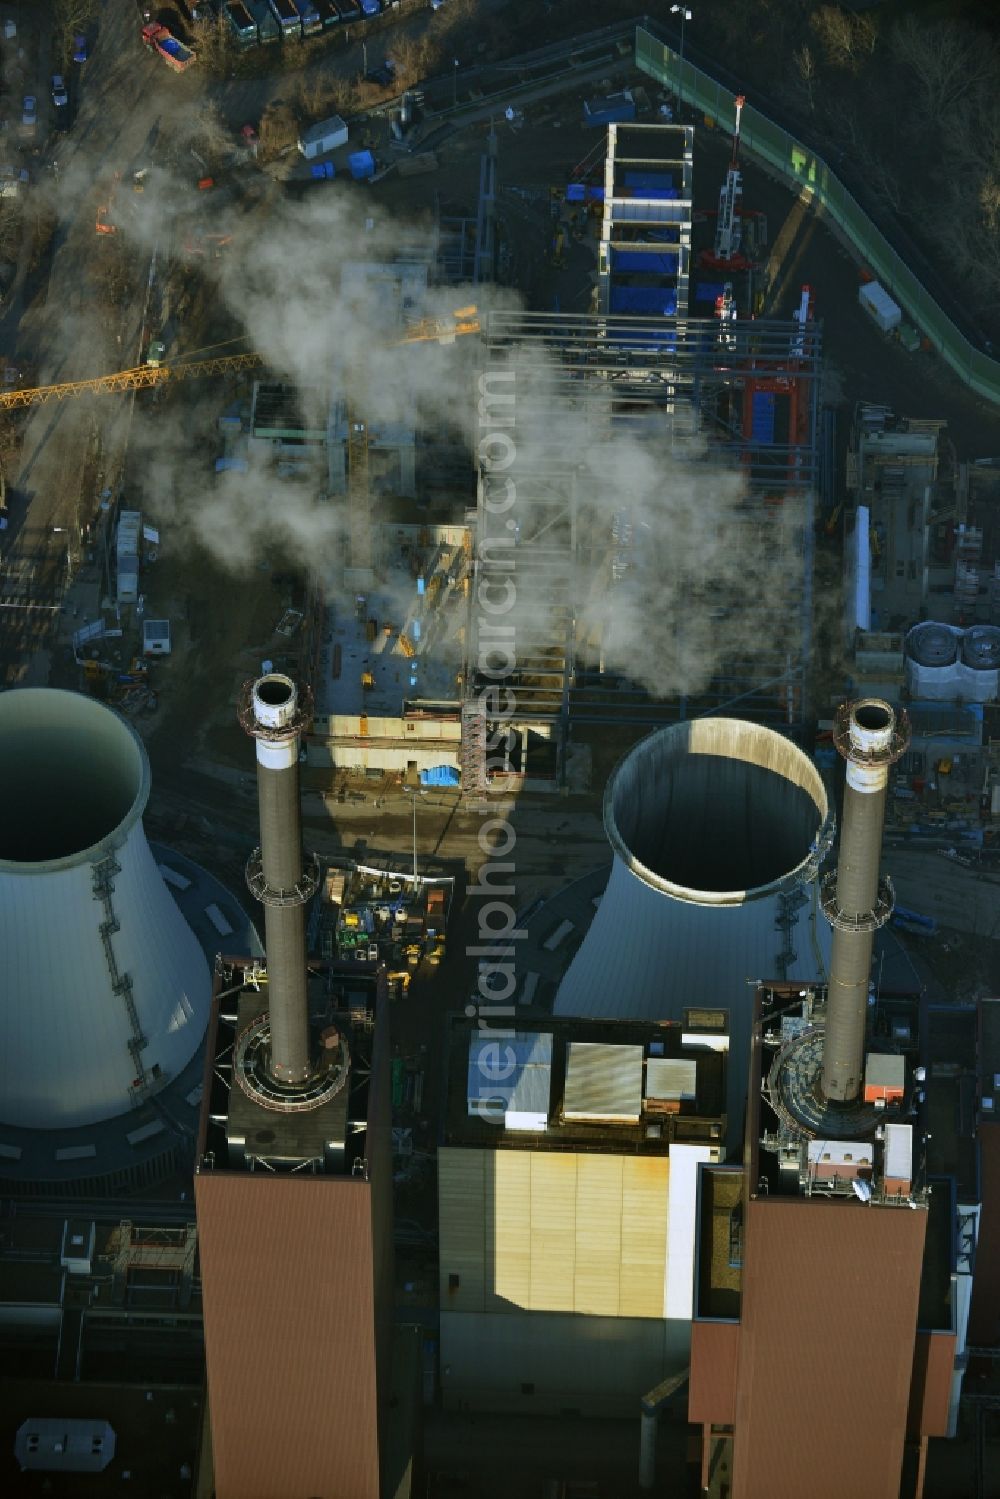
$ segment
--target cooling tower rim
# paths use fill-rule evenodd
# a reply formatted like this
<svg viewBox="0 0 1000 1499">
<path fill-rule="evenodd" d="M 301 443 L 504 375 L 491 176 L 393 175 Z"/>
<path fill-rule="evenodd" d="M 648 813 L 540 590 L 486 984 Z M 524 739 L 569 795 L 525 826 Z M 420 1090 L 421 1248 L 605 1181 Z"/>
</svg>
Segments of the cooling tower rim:
<svg viewBox="0 0 1000 1499">
<path fill-rule="evenodd" d="M 606 785 L 603 803 L 604 828 L 616 858 L 647 886 L 676 900 L 703 907 L 739 907 L 813 880 L 834 839 L 836 822 L 824 781 L 813 761 L 787 737 L 774 730 L 748 721 L 715 716 L 708 716 L 658 729 L 630 749 L 616 764 Z M 708 891 L 680 885 L 655 872 L 636 857 L 618 827 L 613 804 L 623 776 L 633 773 L 641 760 L 655 754 L 676 754 L 681 745 L 683 753 L 726 755 L 782 775 L 807 793 L 819 813 L 819 826 L 807 853 L 793 868 L 768 883 L 742 890 Z"/>
<path fill-rule="evenodd" d="M 61 726 L 69 733 L 89 722 L 101 725 L 105 733 L 119 733 L 122 739 L 128 738 L 137 755 L 139 785 L 128 810 L 113 829 L 94 844 L 61 857 L 38 861 L 23 861 L 0 858 L 0 874 L 21 877 L 67 872 L 88 864 L 95 864 L 124 844 L 135 825 L 141 822 L 151 791 L 151 771 L 144 742 L 132 724 L 111 707 L 82 693 L 65 689 L 31 685 L 0 692 L 0 732 L 7 732 L 19 717 L 36 716 L 36 704 L 47 701 L 49 722 L 52 727 Z"/>
</svg>

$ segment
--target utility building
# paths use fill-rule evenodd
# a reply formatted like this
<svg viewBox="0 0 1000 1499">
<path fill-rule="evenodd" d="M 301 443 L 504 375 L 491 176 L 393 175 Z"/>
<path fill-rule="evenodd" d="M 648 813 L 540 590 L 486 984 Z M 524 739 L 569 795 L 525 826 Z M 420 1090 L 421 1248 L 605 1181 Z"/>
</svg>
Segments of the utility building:
<svg viewBox="0 0 1000 1499">
<path fill-rule="evenodd" d="M 909 723 L 882 700 L 866 699 L 839 709 L 833 740 L 848 763 L 838 869 L 823 878 L 820 899 L 834 933 L 828 986 L 760 985 L 754 1009 L 743 1173 L 738 1185 L 723 1173 L 704 1173 L 699 1207 L 697 1320 L 692 1339 L 689 1416 L 703 1427 L 702 1487 L 714 1473 L 737 1499 L 809 1493 L 819 1499 L 855 1494 L 884 1499 L 920 1498 L 929 1436 L 947 1435 L 957 1333 L 953 1251 L 955 1219 L 950 1193 L 929 1194 L 924 1070 L 914 1067 L 899 1038 L 877 1034 L 869 1022 L 869 989 L 874 933 L 893 913 L 893 886 L 878 874 L 888 770 L 908 749 Z M 909 1441 L 913 1465 L 903 1466 Z"/>
<path fill-rule="evenodd" d="M 519 1008 L 516 1032 L 481 1030 L 476 1022 L 456 1017 L 449 1032 L 447 1122 L 439 1154 L 440 1276 L 442 1390 L 446 1407 L 533 1413 L 579 1412 L 607 1416 L 638 1414 L 640 1398 L 659 1381 L 687 1365 L 692 1299 L 696 1174 L 700 1163 L 720 1160 L 724 1128 L 726 1052 L 719 1048 L 721 1013 L 683 1025 L 566 1021 Z"/>
</svg>

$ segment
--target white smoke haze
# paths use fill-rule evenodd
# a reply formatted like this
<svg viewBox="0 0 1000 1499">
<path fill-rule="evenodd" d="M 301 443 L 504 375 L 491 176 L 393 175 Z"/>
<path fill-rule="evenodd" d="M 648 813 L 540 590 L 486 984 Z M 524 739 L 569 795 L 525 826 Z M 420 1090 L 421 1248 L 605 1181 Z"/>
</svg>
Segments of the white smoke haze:
<svg viewBox="0 0 1000 1499">
<path fill-rule="evenodd" d="M 776 677 L 784 673 L 786 652 L 797 666 L 801 630 L 794 600 L 802 581 L 801 530 L 796 501 L 770 506 L 748 496 L 746 474 L 700 436 L 689 436 L 689 413 L 628 412 L 626 393 L 605 381 L 569 382 L 555 360 L 527 347 L 513 354 L 516 460 L 500 479 L 513 478 L 518 490 L 521 551 L 515 555 L 522 578 L 531 563 L 527 548 L 546 544 L 569 553 L 572 529 L 579 564 L 560 595 L 538 578 L 528 596 L 519 585 L 517 623 L 519 660 L 535 657 L 545 642 L 560 642 L 565 607 L 575 616 L 579 664 L 620 674 L 659 698 L 700 694 L 727 663 L 740 663 L 735 676 L 748 687 L 765 661 Z M 541 502 L 538 521 L 532 520 L 532 505 Z"/>
<path fill-rule="evenodd" d="M 517 459 L 512 475 L 524 491 L 519 504 L 521 585 L 515 622 L 527 655 L 565 638 L 564 610 L 575 619 L 581 659 L 623 675 L 658 697 L 701 693 L 727 661 L 780 660 L 786 649 L 797 663 L 801 630 L 794 606 L 782 623 L 779 601 L 791 580 L 801 587 L 800 537 L 790 501 L 770 511 L 746 500 L 746 476 L 668 415 L 612 416 L 621 392 L 597 379 L 568 390 L 565 372 L 536 344 L 513 352 Z M 257 178 L 253 189 L 216 209 L 197 191 L 198 164 L 176 166 L 184 137 L 174 141 L 173 167 L 137 160 L 129 171 L 149 165 L 143 193 L 133 193 L 129 173 L 118 185 L 120 231 L 148 255 L 156 248 L 162 277 L 198 222 L 211 234 L 233 233 L 233 247 L 219 259 L 199 259 L 194 275 L 208 278 L 221 305 L 246 336 L 243 346 L 261 355 L 265 376 L 294 384 L 306 423 L 326 428 L 332 400 L 342 399 L 371 425 L 398 422 L 463 443 L 469 455 L 469 488 L 456 510 L 473 500 L 481 345 L 476 337 L 400 346 L 401 319 L 446 318 L 460 307 L 517 309 L 518 295 L 504 288 L 432 286 L 413 308 L 400 308 L 392 280 L 340 284 L 343 266 L 421 257 L 434 269 L 435 226 L 395 220 L 381 203 L 346 185 L 318 186 L 296 202 Z M 322 578 L 335 599 L 345 550 L 343 499 L 326 497 L 326 454 L 319 445 L 312 481 L 281 479 L 269 465 L 239 475 L 211 473 L 223 442 L 210 423 L 193 453 L 191 403 L 187 398 L 135 409 L 131 459 L 144 504 L 173 529 L 178 544 L 203 547 L 230 573 L 246 576 L 268 559 L 289 561 Z M 577 565 L 563 592 L 546 590 L 528 554 L 530 546 L 568 549 L 568 522 L 557 521 L 533 543 L 533 536 L 549 522 L 531 518 L 536 473 L 573 513 Z M 97 367 L 114 368 L 107 316 L 84 304 L 65 315 L 74 340 L 92 340 Z M 97 201 L 95 177 L 78 160 L 59 179 L 59 196 Z M 219 402 L 210 394 L 203 408 L 214 415 Z M 172 266 L 170 284 L 190 276 Z M 178 352 L 191 352 L 181 329 Z"/>
</svg>

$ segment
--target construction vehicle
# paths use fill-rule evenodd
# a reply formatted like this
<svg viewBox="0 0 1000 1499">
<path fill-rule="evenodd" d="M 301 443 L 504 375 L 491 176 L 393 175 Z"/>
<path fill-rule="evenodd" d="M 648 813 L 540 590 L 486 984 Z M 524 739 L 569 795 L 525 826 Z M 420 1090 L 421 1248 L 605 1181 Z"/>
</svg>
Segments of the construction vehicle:
<svg viewBox="0 0 1000 1499">
<path fill-rule="evenodd" d="M 179 73 L 184 71 L 196 61 L 196 53 L 177 39 L 166 27 L 157 23 L 143 25 L 141 35 L 144 46 L 149 50 L 157 52 L 172 70 Z"/>
<path fill-rule="evenodd" d="M 742 215 L 742 176 L 739 166 L 740 132 L 742 111 L 746 101 L 742 94 L 735 99 L 735 123 L 730 164 L 720 192 L 713 249 L 700 252 L 699 261 L 703 267 L 724 270 L 744 270 L 750 265 L 742 249 L 743 220 Z"/>
</svg>

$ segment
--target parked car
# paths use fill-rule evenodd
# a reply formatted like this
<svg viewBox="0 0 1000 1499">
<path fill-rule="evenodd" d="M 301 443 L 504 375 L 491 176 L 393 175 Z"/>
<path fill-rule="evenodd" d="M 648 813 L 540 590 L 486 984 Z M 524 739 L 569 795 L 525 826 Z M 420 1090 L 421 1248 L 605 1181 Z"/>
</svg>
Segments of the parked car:
<svg viewBox="0 0 1000 1499">
<path fill-rule="evenodd" d="M 395 78 L 396 68 L 391 58 L 385 58 L 382 64 L 370 70 L 366 75 L 366 80 L 385 88 L 391 86 Z"/>
<path fill-rule="evenodd" d="M 54 106 L 58 109 L 63 108 L 68 104 L 68 95 L 63 77 L 59 74 L 52 75 L 51 86 L 52 98 Z"/>
<path fill-rule="evenodd" d="M 22 125 L 26 130 L 33 130 L 37 123 L 37 113 L 35 96 L 24 96 L 23 102 Z"/>
<path fill-rule="evenodd" d="M 72 58 L 74 63 L 82 64 L 88 60 L 89 52 L 88 41 L 86 36 L 82 34 L 77 34 L 74 38 L 73 51 Z"/>
</svg>

